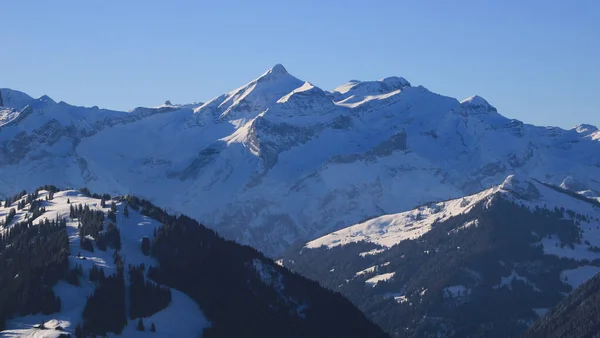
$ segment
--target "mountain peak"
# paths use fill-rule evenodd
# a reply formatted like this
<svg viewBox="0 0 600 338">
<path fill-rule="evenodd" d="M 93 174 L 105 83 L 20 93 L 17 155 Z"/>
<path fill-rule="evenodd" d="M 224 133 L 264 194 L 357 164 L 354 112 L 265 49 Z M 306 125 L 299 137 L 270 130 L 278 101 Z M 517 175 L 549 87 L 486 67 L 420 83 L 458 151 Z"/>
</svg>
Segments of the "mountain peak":
<svg viewBox="0 0 600 338">
<path fill-rule="evenodd" d="M 580 124 L 573 128 L 574 129 L 579 133 L 585 134 L 586 133 L 593 133 L 598 131 L 598 129 L 596 126 L 589 124 Z"/>
<path fill-rule="evenodd" d="M 517 175 L 513 174 L 508 176 L 500 186 L 501 189 L 515 193 L 522 198 L 527 200 L 531 200 L 536 199 L 540 197 L 540 193 L 539 191 L 527 176 L 521 175 Z"/>
<path fill-rule="evenodd" d="M 474 95 L 463 100 L 459 102 L 461 106 L 469 110 L 474 110 L 474 111 L 487 113 L 488 112 L 497 112 L 496 108 L 489 104 L 487 100 L 478 95 Z"/>
<path fill-rule="evenodd" d="M 464 105 L 483 106 L 491 106 L 485 99 L 478 95 L 474 95 L 472 96 L 467 98 L 460 102 L 460 103 Z"/>
<path fill-rule="evenodd" d="M 589 190 L 588 186 L 582 182 L 571 176 L 567 176 L 560 185 L 561 188 L 574 192 L 577 192 Z"/>
<path fill-rule="evenodd" d="M 271 69 L 272 72 L 277 73 L 287 73 L 287 71 L 285 67 L 281 64 L 277 63 L 279 64 L 274 65 Z"/>
<path fill-rule="evenodd" d="M 270 69 L 265 72 L 259 79 L 267 79 L 276 78 L 283 75 L 289 74 L 286 69 L 282 64 L 276 64 Z"/>
<path fill-rule="evenodd" d="M 405 87 L 409 87 L 412 85 L 406 79 L 402 77 L 393 76 L 391 77 L 387 77 L 381 80 L 383 83 L 395 89 L 401 89 Z"/>
<path fill-rule="evenodd" d="M 51 98 L 47 95 L 44 95 L 37 99 L 40 102 L 44 103 L 48 103 L 55 104 L 56 102 Z"/>
</svg>

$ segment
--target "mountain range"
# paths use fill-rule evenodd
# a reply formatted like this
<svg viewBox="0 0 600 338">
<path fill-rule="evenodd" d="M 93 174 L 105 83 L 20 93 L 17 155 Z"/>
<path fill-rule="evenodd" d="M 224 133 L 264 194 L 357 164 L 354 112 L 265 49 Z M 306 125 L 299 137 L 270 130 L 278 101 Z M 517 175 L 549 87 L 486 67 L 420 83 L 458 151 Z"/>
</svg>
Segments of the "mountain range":
<svg viewBox="0 0 600 338">
<path fill-rule="evenodd" d="M 206 337 L 257 336 L 457 337 L 588 336 L 598 327 L 594 320 L 600 268 L 600 130 L 584 123 L 568 130 L 530 125 L 502 115 L 480 95 L 460 100 L 431 92 L 398 76 L 372 81 L 353 80 L 329 91 L 292 76 L 282 65 L 276 65 L 251 82 L 205 103 L 163 105 L 120 111 L 74 106 L 43 96 L 36 99 L 14 89 L 0 88 L 0 197 L 5 200 L 0 208 L 0 305 L 0 336 L 80 336 L 105 334 L 183 336 L 202 334 Z"/>
<path fill-rule="evenodd" d="M 35 100 L 22 92 L 0 88 L 0 196 L 10 196 L 24 188 L 30 190 L 45 184 L 75 188 L 83 187 L 116 195 L 133 194 L 147 199 L 173 213 L 183 213 L 202 221 L 223 236 L 255 247 L 272 257 L 278 256 L 295 243 L 304 242 L 374 217 L 406 211 L 425 203 L 463 197 L 501 183 L 508 175 L 516 174 L 556 185 L 572 182 L 586 196 L 597 197 L 600 190 L 600 133 L 595 126 L 581 125 L 569 130 L 552 127 L 537 127 L 504 117 L 482 97 L 474 96 L 461 101 L 434 93 L 421 86 L 414 86 L 402 77 L 391 77 L 376 81 L 351 81 L 328 92 L 293 76 L 281 65 L 277 65 L 246 85 L 201 104 L 174 105 L 169 102 L 155 108 L 138 108 L 125 112 L 71 106 L 44 96 Z"/>
</svg>

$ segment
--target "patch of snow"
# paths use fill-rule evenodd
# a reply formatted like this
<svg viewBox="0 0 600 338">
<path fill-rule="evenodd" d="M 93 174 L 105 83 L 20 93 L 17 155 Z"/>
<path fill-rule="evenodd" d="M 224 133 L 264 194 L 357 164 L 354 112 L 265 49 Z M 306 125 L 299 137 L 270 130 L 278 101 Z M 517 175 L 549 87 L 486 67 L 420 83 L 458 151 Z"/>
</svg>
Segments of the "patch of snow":
<svg viewBox="0 0 600 338">
<path fill-rule="evenodd" d="M 401 304 L 402 303 L 408 302 L 408 299 L 404 293 L 387 293 L 382 296 L 385 298 L 393 298 L 396 302 Z"/>
<path fill-rule="evenodd" d="M 355 276 L 359 276 L 365 274 L 374 272 L 376 270 L 377 266 L 373 266 L 368 268 L 367 268 L 363 270 L 359 271 L 355 273 Z"/>
<path fill-rule="evenodd" d="M 280 292 L 284 290 L 283 280 L 282 282 L 283 276 L 279 272 L 275 270 L 275 268 L 267 264 L 260 260 L 255 258 L 252 262 L 253 267 L 263 283 L 273 286 Z"/>
<path fill-rule="evenodd" d="M 395 274 L 395 272 L 390 272 L 392 273 L 388 273 L 377 275 L 365 281 L 365 284 L 369 286 L 375 287 L 379 282 L 390 280 Z"/>
<path fill-rule="evenodd" d="M 512 282 L 516 280 L 522 281 L 523 282 L 533 287 L 535 291 L 537 291 L 541 292 L 541 290 L 533 283 L 527 279 L 527 278 L 520 275 L 513 270 L 509 276 L 505 277 L 501 277 L 501 281 L 499 285 L 496 285 L 491 288 L 495 289 L 502 288 L 502 287 L 506 287 L 510 290 L 512 290 Z"/>
<path fill-rule="evenodd" d="M 365 252 L 358 253 L 360 257 L 364 257 L 372 255 L 376 255 L 380 253 L 385 251 L 387 249 L 375 249 Z"/>
<path fill-rule="evenodd" d="M 537 316 L 541 318 L 542 317 L 549 311 L 549 308 L 534 308 L 532 309 L 537 315 Z"/>
<path fill-rule="evenodd" d="M 466 222 L 462 225 L 457 228 L 453 229 L 449 232 L 449 234 L 453 234 L 457 233 L 462 230 L 466 229 L 470 227 L 478 227 L 479 225 L 479 220 L 477 219 L 469 221 Z"/>
<path fill-rule="evenodd" d="M 586 191 L 590 189 L 587 185 L 571 176 L 567 176 L 560 185 L 561 188 L 575 192 L 584 191 Z"/>
<path fill-rule="evenodd" d="M 574 290 L 593 277 L 600 272 L 600 267 L 594 266 L 581 266 L 574 269 L 562 271 L 560 275 L 561 280 L 569 284 Z"/>
<path fill-rule="evenodd" d="M 452 286 L 449 286 L 443 289 L 443 296 L 446 298 L 452 298 L 468 296 L 471 292 L 471 289 L 466 287 L 462 285 L 456 285 Z"/>
</svg>

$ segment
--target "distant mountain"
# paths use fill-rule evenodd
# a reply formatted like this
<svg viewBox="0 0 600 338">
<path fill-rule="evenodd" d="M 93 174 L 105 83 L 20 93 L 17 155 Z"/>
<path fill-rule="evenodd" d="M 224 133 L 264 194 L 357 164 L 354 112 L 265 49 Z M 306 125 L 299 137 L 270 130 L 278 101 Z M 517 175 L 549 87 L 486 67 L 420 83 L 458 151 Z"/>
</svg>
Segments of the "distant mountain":
<svg viewBox="0 0 600 338">
<path fill-rule="evenodd" d="M 579 193 L 522 176 L 511 175 L 501 184 L 466 197 L 440 202 L 433 202 L 403 213 L 380 216 L 334 232 L 289 250 L 278 263 L 345 295 L 374 321 L 395 337 L 518 337 L 540 316 L 553 307 L 567 294 L 600 271 L 600 202 Z M 552 332 L 553 325 L 548 330 L 539 332 Z"/>
<path fill-rule="evenodd" d="M 54 186 L 46 186 L 31 193 L 22 192 L 3 201 L 0 212 L 0 337 L 91 337 L 118 334 L 127 337 L 276 337 L 388 337 L 383 331 L 371 322 L 345 298 L 281 267 L 254 249 L 224 239 L 187 216 L 172 216 L 147 201 L 131 196 L 90 195 L 87 190 L 58 191 Z"/>
<path fill-rule="evenodd" d="M 593 126 L 581 125 L 570 130 L 532 126 L 503 116 L 483 98 L 475 96 L 462 101 L 433 93 L 400 77 L 391 77 L 376 81 L 351 81 L 329 92 L 292 76 L 282 65 L 277 65 L 244 86 L 199 105 L 165 105 L 122 112 L 72 106 L 45 96 L 35 99 L 14 90 L 0 89 L 3 100 L 0 116 L 0 196 L 7 196 L 48 183 L 66 187 L 83 187 L 121 195 L 131 193 L 148 199 L 176 213 L 184 213 L 202 221 L 227 238 L 254 246 L 275 257 L 296 242 L 312 239 L 372 217 L 406 211 L 424 203 L 462 197 L 500 183 L 510 174 L 520 174 L 559 186 L 569 176 L 591 197 L 597 197 L 600 190 L 600 132 Z"/>
</svg>

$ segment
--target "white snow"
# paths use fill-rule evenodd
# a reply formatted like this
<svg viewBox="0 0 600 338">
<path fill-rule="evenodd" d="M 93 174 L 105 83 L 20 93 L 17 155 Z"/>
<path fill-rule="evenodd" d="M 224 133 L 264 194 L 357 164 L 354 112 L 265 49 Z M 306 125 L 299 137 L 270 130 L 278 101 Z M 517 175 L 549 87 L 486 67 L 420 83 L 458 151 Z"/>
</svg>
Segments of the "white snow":
<svg viewBox="0 0 600 338">
<path fill-rule="evenodd" d="M 389 280 L 395 275 L 395 271 L 390 273 L 386 273 L 374 276 L 373 277 L 366 280 L 365 283 L 366 285 L 374 287 L 380 282 Z"/>
<path fill-rule="evenodd" d="M 567 283 L 572 286 L 573 290 L 574 290 L 585 282 L 593 277 L 600 272 L 600 267 L 594 266 L 581 266 L 574 269 L 562 271 L 560 276 L 562 281 Z"/>
<path fill-rule="evenodd" d="M 359 253 L 359 256 L 364 257 L 372 255 L 376 255 L 380 253 L 385 251 L 387 249 L 375 249 L 365 252 L 363 252 Z"/>
<path fill-rule="evenodd" d="M 404 240 L 417 238 L 428 232 L 436 221 L 443 221 L 460 214 L 469 212 L 477 203 L 490 199 L 499 188 L 492 188 L 474 195 L 444 202 L 435 203 L 406 212 L 397 214 L 381 216 L 367 221 L 332 233 L 307 243 L 306 248 L 314 248 L 322 246 L 332 247 L 349 243 L 363 241 L 374 243 L 388 248 Z M 465 226 L 476 225 L 475 221 Z"/>
<path fill-rule="evenodd" d="M 357 272 L 356 274 L 355 272 L 355 276 L 359 276 L 365 274 L 374 272 L 376 270 L 377 266 L 373 266 L 368 268 L 367 268 Z"/>
<path fill-rule="evenodd" d="M 525 277 L 520 275 L 516 272 L 513 270 L 509 276 L 505 277 L 501 277 L 501 281 L 499 285 L 497 285 L 493 286 L 494 289 L 503 288 L 501 287 L 506 287 L 510 290 L 512 290 L 512 282 L 516 280 L 521 281 L 533 287 L 535 291 L 541 291 L 540 289 L 535 286 L 535 284 L 530 281 Z"/>
<path fill-rule="evenodd" d="M 277 103 L 285 103 L 295 94 L 310 91 L 310 90 L 315 88 L 315 86 L 308 82 L 305 82 L 303 85 L 295 89 L 278 100 Z"/>
<path fill-rule="evenodd" d="M 475 227 L 479 226 L 479 220 L 477 219 L 469 221 L 468 221 L 459 227 L 451 230 L 450 232 L 451 234 L 456 233 L 460 231 L 471 227 Z"/>
<path fill-rule="evenodd" d="M 469 97 L 459 102 L 462 104 L 466 104 L 478 106 L 489 106 L 489 103 L 483 98 L 477 95 L 476 95 Z"/>
<path fill-rule="evenodd" d="M 387 293 L 382 296 L 385 298 L 393 298 L 396 302 L 401 303 L 409 302 L 408 301 L 408 299 L 404 293 Z"/>
</svg>

